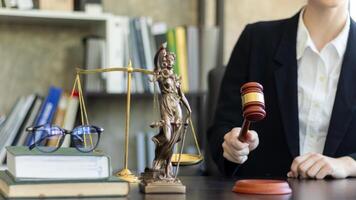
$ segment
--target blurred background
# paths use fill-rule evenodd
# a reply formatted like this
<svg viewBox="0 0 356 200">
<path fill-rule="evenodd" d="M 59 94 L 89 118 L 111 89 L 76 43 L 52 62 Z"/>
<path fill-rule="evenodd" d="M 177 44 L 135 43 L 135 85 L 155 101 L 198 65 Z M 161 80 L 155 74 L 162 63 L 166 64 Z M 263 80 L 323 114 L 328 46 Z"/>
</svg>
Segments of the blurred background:
<svg viewBox="0 0 356 200">
<path fill-rule="evenodd" d="M 97 68 L 126 66 L 131 59 L 134 67 L 149 69 L 153 69 L 153 56 L 160 44 L 167 41 L 169 50 L 177 54 L 177 62 L 174 69 L 183 78 L 183 88 L 193 109 L 193 118 L 201 150 L 204 152 L 208 114 L 206 105 L 208 90 L 207 76 L 210 70 L 226 65 L 233 47 L 246 24 L 264 20 L 272 20 L 290 17 L 298 12 L 307 0 L 127 0 L 0 0 L 0 124 L 0 149 L 7 145 L 26 145 L 24 127 L 33 124 L 41 111 L 41 108 L 53 89 L 60 89 L 61 95 L 53 111 L 53 118 L 49 121 L 70 129 L 80 123 L 78 108 L 78 98 L 69 96 L 74 82 L 76 67 L 91 69 Z M 110 155 L 115 170 L 123 167 L 126 96 L 126 75 L 122 73 L 106 74 L 82 76 L 84 98 L 87 105 L 90 123 L 103 127 L 105 131 L 99 147 Z M 152 161 L 153 146 L 149 138 L 158 131 L 149 127 L 150 123 L 159 119 L 158 110 L 154 108 L 152 85 L 145 75 L 134 74 L 133 79 L 129 149 L 129 168 L 139 172 Z M 190 131 L 187 136 L 186 152 L 198 153 Z M 184 173 L 204 174 L 205 166 L 201 163 L 192 171 Z M 350 1 L 351 16 L 355 11 L 355 0 Z M 13 138 L 2 143 L 5 138 Z"/>
</svg>

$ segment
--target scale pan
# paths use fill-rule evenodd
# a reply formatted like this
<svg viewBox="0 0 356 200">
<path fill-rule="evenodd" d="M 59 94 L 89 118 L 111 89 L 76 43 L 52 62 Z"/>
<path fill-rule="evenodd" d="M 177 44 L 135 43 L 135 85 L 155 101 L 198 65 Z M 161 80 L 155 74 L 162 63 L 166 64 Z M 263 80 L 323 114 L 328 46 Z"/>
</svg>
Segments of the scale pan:
<svg viewBox="0 0 356 200">
<path fill-rule="evenodd" d="M 202 160 L 203 162 L 203 156 L 194 154 L 181 154 L 180 163 L 181 166 L 185 166 L 194 165 L 200 163 Z M 173 154 L 171 162 L 175 167 L 178 163 L 179 158 L 179 154 L 175 153 L 177 154 Z"/>
</svg>

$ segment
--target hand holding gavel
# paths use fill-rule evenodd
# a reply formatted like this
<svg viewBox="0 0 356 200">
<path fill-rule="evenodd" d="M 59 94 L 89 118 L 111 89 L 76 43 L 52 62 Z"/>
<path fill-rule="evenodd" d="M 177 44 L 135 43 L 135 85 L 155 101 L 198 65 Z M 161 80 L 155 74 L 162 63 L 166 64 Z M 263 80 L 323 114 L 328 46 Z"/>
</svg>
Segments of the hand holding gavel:
<svg viewBox="0 0 356 200">
<path fill-rule="evenodd" d="M 224 136 L 224 140 L 223 147 L 224 152 L 223 156 L 227 159 L 233 162 L 241 164 L 245 162 L 250 151 L 254 150 L 258 145 L 259 142 L 258 135 L 255 131 L 249 130 L 250 122 L 255 122 L 263 119 L 266 115 L 264 101 L 263 92 L 263 87 L 258 83 L 254 82 L 250 82 L 245 84 L 241 88 L 241 93 L 244 122 L 241 128 L 234 128 Z"/>
</svg>

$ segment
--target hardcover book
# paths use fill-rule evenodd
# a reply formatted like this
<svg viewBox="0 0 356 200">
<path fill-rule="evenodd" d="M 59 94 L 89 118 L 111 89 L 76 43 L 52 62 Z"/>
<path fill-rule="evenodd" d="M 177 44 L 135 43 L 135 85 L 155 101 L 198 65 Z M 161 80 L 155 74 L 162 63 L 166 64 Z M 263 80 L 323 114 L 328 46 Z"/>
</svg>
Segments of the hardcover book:
<svg viewBox="0 0 356 200">
<path fill-rule="evenodd" d="M 74 148 L 61 148 L 52 153 L 44 153 L 36 149 L 30 150 L 24 146 L 10 146 L 6 148 L 7 150 L 7 166 L 9 171 L 17 180 L 36 179 L 61 180 L 72 180 L 76 179 L 80 180 L 89 179 L 107 179 L 112 173 L 111 166 L 109 157 L 102 153 L 93 152 L 89 153 L 83 153 L 78 151 Z"/>
<path fill-rule="evenodd" d="M 6 198 L 36 198 L 59 197 L 105 197 L 126 196 L 129 191 L 129 187 L 128 183 L 124 181 L 117 177 L 109 177 L 108 179 L 98 180 L 90 180 L 80 181 L 78 180 L 74 181 L 70 180 L 64 181 L 45 181 L 41 180 L 21 181 L 16 180 L 8 171 L 0 171 L 0 190 L 2 195 Z"/>
</svg>

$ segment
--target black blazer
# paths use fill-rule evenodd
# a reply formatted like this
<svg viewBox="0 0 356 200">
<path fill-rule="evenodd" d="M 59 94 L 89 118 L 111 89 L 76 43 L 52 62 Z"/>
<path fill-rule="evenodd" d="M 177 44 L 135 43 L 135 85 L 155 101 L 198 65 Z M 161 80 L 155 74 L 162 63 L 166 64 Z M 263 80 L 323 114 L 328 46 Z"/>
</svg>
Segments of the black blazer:
<svg viewBox="0 0 356 200">
<path fill-rule="evenodd" d="M 296 42 L 299 13 L 291 18 L 283 20 L 263 22 L 247 25 L 240 37 L 233 51 L 222 82 L 217 108 L 214 121 L 208 132 L 208 139 L 212 155 L 221 172 L 227 175 L 234 175 L 242 177 L 285 177 L 294 158 L 299 155 L 299 132 L 297 86 L 297 77 Z M 349 36 L 340 74 L 335 100 L 323 154 L 332 157 L 338 157 L 349 155 L 356 160 L 356 39 L 356 23 L 351 19 Z M 263 121 L 253 124 L 250 129 L 258 131 L 260 142 L 258 148 L 251 152 L 247 161 L 240 166 L 223 158 L 223 136 L 234 127 L 240 127 L 243 120 L 241 106 L 240 86 L 249 81 L 256 81 L 263 84 L 267 116 Z"/>
</svg>

